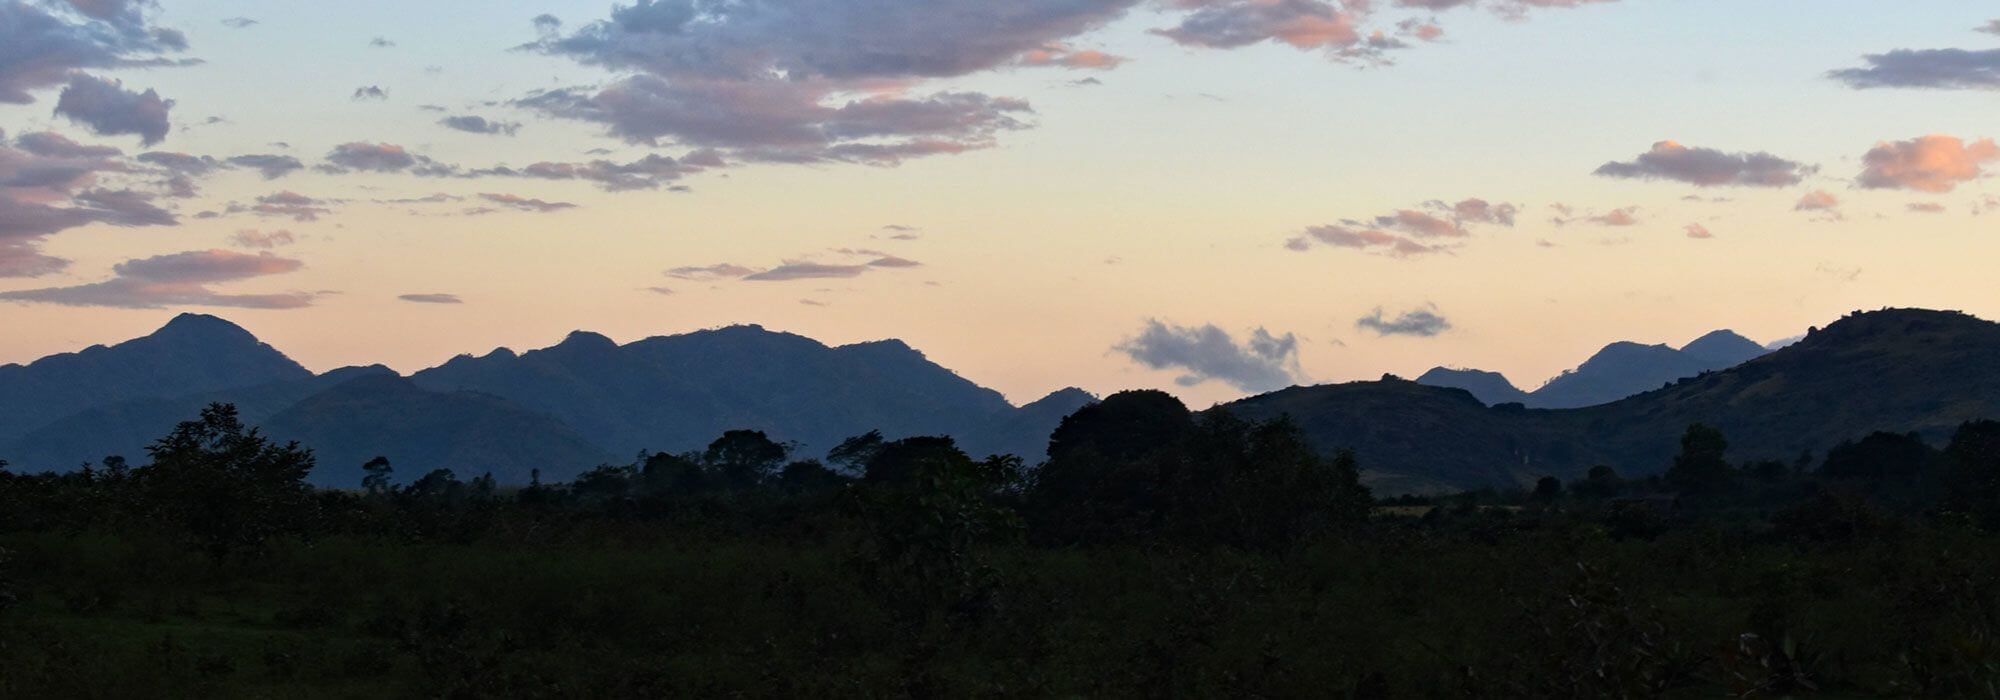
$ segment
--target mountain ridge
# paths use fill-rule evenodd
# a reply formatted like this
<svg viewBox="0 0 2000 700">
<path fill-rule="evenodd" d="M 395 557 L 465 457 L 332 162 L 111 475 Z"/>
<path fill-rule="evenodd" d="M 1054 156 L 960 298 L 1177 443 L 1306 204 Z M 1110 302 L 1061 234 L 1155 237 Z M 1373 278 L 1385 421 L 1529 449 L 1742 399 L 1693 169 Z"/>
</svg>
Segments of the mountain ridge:
<svg viewBox="0 0 2000 700">
<path fill-rule="evenodd" d="M 1467 389 L 1488 405 L 1519 403 L 1531 408 L 1576 408 L 1609 403 L 1677 380 L 1734 366 L 1769 352 L 1764 346 L 1727 329 L 1709 332 L 1677 348 L 1668 345 L 1618 341 L 1607 344 L 1574 369 L 1564 371 L 1533 390 L 1522 390 L 1500 373 L 1467 368 L 1434 367 L 1415 381 L 1433 386 Z"/>
<path fill-rule="evenodd" d="M 225 361 L 221 378 L 193 371 L 194 378 L 171 382 L 148 376 L 94 388 L 71 371 L 0 396 L 8 407 L 47 406 L 51 402 L 28 394 L 79 396 L 60 411 L 26 411 L 19 428 L 0 437 L 0 451 L 19 468 L 66 469 L 113 454 L 139 458 L 149 443 L 211 402 L 235 403 L 247 424 L 272 424 L 320 449 L 324 461 L 340 460 L 364 452 L 405 455 L 403 469 L 427 469 L 429 460 L 465 461 L 464 442 L 496 439 L 491 426 L 508 425 L 519 453 L 484 453 L 495 473 L 508 479 L 525 473 L 536 460 L 586 458 L 591 461 L 547 465 L 552 479 L 589 468 L 608 455 L 699 449 L 727 429 L 758 429 L 802 446 L 797 457 L 811 457 L 847 437 L 879 428 L 892 438 L 921 434 L 956 435 L 968 450 L 1036 454 L 1059 419 L 1094 397 L 1067 389 L 1022 407 L 934 362 L 903 340 L 887 339 L 833 346 L 802 336 L 745 324 L 648 338 L 621 345 L 601 333 L 577 329 L 548 347 L 517 352 L 501 346 L 482 355 L 462 354 L 406 377 L 379 365 L 312 374 L 241 327 L 212 315 L 180 314 L 146 337 L 37 360 L 26 368 L 79 363 L 144 366 L 151 355 L 184 362 L 247 355 L 278 367 L 275 371 L 246 360 Z M 396 432 L 381 416 L 397 416 L 456 432 L 427 436 Z M 460 414 L 456 423 L 397 408 L 395 401 Z M 335 470 L 313 477 L 332 486 L 359 477 L 331 464 Z M 372 402 L 354 393 L 372 385 L 385 395 Z M 354 427 L 374 420 L 370 431 Z"/>
<path fill-rule="evenodd" d="M 1678 450 L 1680 433 L 1696 422 L 1719 428 L 1732 442 L 1730 459 L 1794 461 L 1805 451 L 1822 454 L 1841 441 L 1880 431 L 1918 434 L 1938 444 L 1961 422 L 2000 417 L 2000 325 L 1957 312 L 1910 309 L 1888 309 L 1849 315 L 1787 347 L 1736 366 L 1683 379 L 1608 404 L 1568 409 L 1487 406 L 1462 389 L 1426 386 L 1399 380 L 1295 388 L 1223 405 L 1226 410 L 1254 420 L 1288 415 L 1306 430 L 1308 441 L 1321 450 L 1354 449 L 1379 490 L 1389 493 L 1482 487 L 1526 488 L 1543 475 L 1572 481 L 1596 464 L 1607 464 L 1628 476 L 1662 473 Z"/>
</svg>

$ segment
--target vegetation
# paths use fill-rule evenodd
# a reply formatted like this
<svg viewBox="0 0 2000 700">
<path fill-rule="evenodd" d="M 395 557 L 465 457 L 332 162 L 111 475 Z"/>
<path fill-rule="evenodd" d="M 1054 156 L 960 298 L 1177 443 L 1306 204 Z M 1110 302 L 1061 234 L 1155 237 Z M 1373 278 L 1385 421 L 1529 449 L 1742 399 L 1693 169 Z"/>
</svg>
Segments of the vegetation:
<svg viewBox="0 0 2000 700">
<path fill-rule="evenodd" d="M 439 469 L 402 482 L 386 458 L 351 465 L 364 490 L 314 490 L 305 481 L 315 456 L 242 426 L 231 406 L 214 405 L 154 443 L 141 467 L 113 458 L 69 474 L 0 474 L 0 697 L 244 697 L 1023 696 L 1610 696 L 1985 695 L 2000 676 L 2000 422 L 1965 423 L 1941 451 L 1910 435 L 1864 435 L 1815 461 L 1738 463 L 1720 430 L 1690 426 L 1666 476 L 1629 479 L 1603 464 L 1570 483 L 1550 475 L 1528 490 L 1370 501 L 1352 452 L 1322 459 L 1289 420 L 1247 421 L 1219 411 L 1196 414 L 1159 392 L 1126 392 L 1069 416 L 1051 438 L 1048 462 L 1032 469 L 1012 455 L 972 459 L 947 438 L 854 436 L 817 461 L 759 431 L 728 431 L 703 450 L 603 466 L 570 482 L 513 489 Z"/>
</svg>

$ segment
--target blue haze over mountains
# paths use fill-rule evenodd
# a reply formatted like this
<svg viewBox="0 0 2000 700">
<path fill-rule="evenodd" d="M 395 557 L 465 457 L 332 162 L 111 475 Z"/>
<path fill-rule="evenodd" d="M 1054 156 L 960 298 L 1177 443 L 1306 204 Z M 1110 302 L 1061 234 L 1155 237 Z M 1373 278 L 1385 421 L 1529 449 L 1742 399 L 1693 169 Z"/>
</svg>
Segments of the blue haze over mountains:
<svg viewBox="0 0 2000 700">
<path fill-rule="evenodd" d="M 1521 390 L 1500 373 L 1470 369 L 1434 368 L 1415 380 L 1422 385 L 1464 389 L 1489 406 L 1516 402 L 1530 408 L 1578 408 L 1609 403 L 1707 372 L 1730 368 L 1770 352 L 1768 348 L 1729 330 L 1717 330 L 1694 340 L 1677 349 L 1666 345 L 1651 345 L 1622 341 L 1608 345 L 1575 369 L 1567 371 L 1532 392 Z"/>
<path fill-rule="evenodd" d="M 211 402 L 233 402 L 245 422 L 280 440 L 295 440 L 317 451 L 316 484 L 353 487 L 370 457 L 387 455 L 404 481 L 440 467 L 523 485 L 537 469 L 548 482 L 566 481 L 599 464 L 629 464 L 641 451 L 696 451 L 728 429 L 755 429 L 798 445 L 794 458 L 816 458 L 844 438 L 879 429 L 887 436 L 950 435 L 973 455 L 1011 453 L 1037 464 L 1056 425 L 1096 397 L 1070 388 L 1019 408 L 895 340 L 831 347 L 800 336 L 741 325 L 619 344 L 582 331 L 547 349 L 462 356 L 406 377 L 381 366 L 349 367 L 315 375 L 227 320 L 185 314 L 145 338 L 0 368 L 0 456 L 16 471 L 66 470 L 116 454 L 145 465 L 145 447 Z M 1678 348 L 1617 342 L 1534 393 L 1522 393 L 1497 374 L 1439 370 L 1418 381 L 1394 379 L 1290 388 L 1218 406 L 1246 420 L 1290 419 L 1323 454 L 1351 448 L 1378 495 L 1529 486 L 1544 475 L 1572 481 L 1600 463 L 1631 477 L 1663 472 L 1689 424 L 1712 424 L 1730 437 L 1732 460 L 1771 459 L 1787 462 L 1878 431 L 1916 433 L 1938 445 L 1964 421 L 2000 418 L 2000 325 L 1949 310 L 1887 309 L 1850 315 L 1773 351 L 1727 331 L 1714 333 Z"/>
<path fill-rule="evenodd" d="M 314 482 L 347 486 L 359 480 L 359 465 L 376 455 L 387 455 L 405 477 L 442 466 L 468 478 L 489 471 L 504 483 L 525 483 L 536 468 L 549 480 L 565 479 L 600 463 L 626 463 L 642 450 L 679 452 L 699 449 L 726 430 L 748 427 L 797 444 L 796 458 L 816 457 L 846 437 L 880 429 L 886 436 L 952 435 L 972 454 L 1014 453 L 1036 458 L 1059 420 L 1096 397 L 1069 388 L 1022 407 L 929 361 L 899 340 L 830 347 L 804 337 L 746 325 L 643 340 L 621 346 L 601 335 L 577 331 L 555 346 L 519 354 L 503 348 L 479 357 L 465 355 L 405 378 L 382 366 L 342 368 L 317 376 L 228 320 L 185 313 L 144 338 L 0 368 L 0 455 L 20 469 L 68 469 L 115 454 L 143 464 L 145 446 L 211 402 L 235 403 L 245 421 L 273 437 L 314 447 L 320 462 Z"/>
</svg>

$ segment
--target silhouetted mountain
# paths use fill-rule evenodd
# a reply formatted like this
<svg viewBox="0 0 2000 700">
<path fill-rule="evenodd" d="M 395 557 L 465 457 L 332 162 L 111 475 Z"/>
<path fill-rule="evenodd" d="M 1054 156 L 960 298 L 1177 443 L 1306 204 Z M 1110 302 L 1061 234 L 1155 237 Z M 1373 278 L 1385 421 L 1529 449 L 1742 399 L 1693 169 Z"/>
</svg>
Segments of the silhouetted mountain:
<svg viewBox="0 0 2000 700">
<path fill-rule="evenodd" d="M 363 376 L 397 376 L 393 371 L 380 365 L 337 369 L 321 375 L 295 380 L 166 398 L 140 398 L 94 407 L 59 419 L 0 447 L 0 454 L 21 467 L 36 469 L 70 468 L 87 461 L 93 463 L 108 455 L 120 455 L 135 463 L 144 463 L 146 447 L 184 421 L 193 419 L 207 404 L 219 402 L 235 404 L 244 423 L 254 426 L 303 399 L 343 383 Z"/>
<path fill-rule="evenodd" d="M 800 445 L 799 457 L 813 457 L 844 438 L 878 429 L 888 436 L 952 435 L 975 453 L 1008 452 L 1034 459 L 1061 418 L 1094 398 L 1069 389 L 1017 410 L 1000 396 L 937 365 L 895 339 L 832 348 L 803 337 L 745 325 L 619 345 L 599 333 L 575 332 L 553 347 L 520 354 L 501 348 L 481 357 L 463 356 L 404 381 L 386 367 L 346 368 L 315 377 L 242 329 L 210 316 L 182 315 L 147 338 L 0 369 L 0 408 L 12 433 L 0 434 L 0 453 L 23 470 L 67 469 L 114 454 L 143 463 L 145 447 L 211 402 L 235 403 L 245 423 L 282 428 L 317 450 L 337 471 L 323 483 L 348 484 L 345 461 L 364 452 L 384 452 L 409 470 L 441 466 L 493 472 L 505 481 L 524 481 L 528 469 L 542 467 L 551 480 L 566 479 L 612 455 L 631 456 L 642 449 L 677 452 L 701 448 L 726 430 L 749 427 Z M 399 429 L 391 420 L 409 420 L 426 430 Z M 474 457 L 494 459 L 490 466 L 473 466 Z"/>
<path fill-rule="evenodd" d="M 1463 389 L 1487 405 L 1496 405 L 1506 403 L 1525 403 L 1530 396 L 1515 386 L 1503 374 L 1478 370 L 1437 367 L 1430 370 L 1416 380 L 1419 384 L 1436 387 Z"/>
<path fill-rule="evenodd" d="M 1769 352 L 1765 347 L 1730 330 L 1718 330 L 1705 335 L 1683 346 L 1679 352 L 1703 362 L 1716 369 L 1734 366 L 1763 355 Z"/>
<path fill-rule="evenodd" d="M 144 398 L 164 398 L 311 378 L 311 373 L 235 324 L 212 316 L 182 314 L 148 336 L 111 346 L 94 346 L 76 353 L 53 355 L 26 365 L 0 365 L 0 444 L 6 444 L 55 421 L 85 410 Z"/>
<path fill-rule="evenodd" d="M 1660 473 L 1667 467 L 1687 426 L 1699 422 L 1720 428 L 1731 442 L 1731 460 L 1775 459 L 1790 462 L 1806 449 L 1821 454 L 1838 443 L 1877 431 L 1918 433 L 1938 443 L 1963 421 L 2000 417 L 2000 325 L 1950 311 L 1886 310 L 1849 316 L 1791 346 L 1724 370 L 1712 372 L 1608 404 L 1565 411 L 1485 407 L 1464 390 L 1428 387 L 1397 380 L 1290 389 L 1229 404 L 1226 409 L 1249 419 L 1292 415 L 1320 450 L 1355 449 L 1372 482 L 1385 493 L 1485 486 L 1524 486 L 1543 475 L 1574 479 L 1595 464 L 1610 464 L 1627 476 Z"/>
<path fill-rule="evenodd" d="M 319 464 L 309 479 L 316 484 L 353 487 L 361 480 L 361 465 L 376 456 L 388 457 L 403 482 L 439 468 L 451 468 L 464 480 L 490 472 L 502 483 L 528 483 L 531 471 L 539 468 L 553 477 L 567 478 L 589 466 L 609 462 L 612 457 L 569 427 L 549 416 L 525 409 L 497 397 L 470 392 L 435 392 L 423 390 L 406 378 L 390 374 L 373 374 L 353 379 L 309 397 L 260 422 L 264 432 L 277 441 L 295 440 L 314 450 Z"/>
<path fill-rule="evenodd" d="M 757 326 L 737 326 L 673 336 L 655 337 L 620 346 L 599 334 L 576 332 L 554 347 L 517 354 L 503 349 L 482 357 L 463 356 L 412 377 L 419 386 L 434 390 L 477 390 L 552 414 L 614 454 L 633 454 L 643 449 L 678 452 L 700 448 L 728 429 L 756 429 L 799 444 L 812 456 L 853 435 L 879 429 L 890 438 L 929 434 L 967 436 L 1010 418 L 1015 410 L 999 393 L 981 387 L 933 363 L 901 341 L 888 340 L 832 348 L 802 336 L 767 331 Z"/>
<path fill-rule="evenodd" d="M 971 455 L 1011 454 L 1021 457 L 1032 466 L 1044 458 L 1049 437 L 1066 417 L 1084 407 L 1097 402 L 1098 398 L 1086 391 L 1072 387 L 1063 389 L 1021 407 L 1005 418 L 969 433 L 960 439 L 960 446 Z"/>
<path fill-rule="evenodd" d="M 1769 352 L 1765 348 L 1731 331 L 1713 331 L 1677 349 L 1668 346 L 1621 342 L 1609 344 L 1577 368 L 1563 373 L 1532 392 L 1522 393 L 1500 374 L 1475 370 L 1435 368 L 1416 380 L 1424 385 L 1465 389 L 1489 405 L 1518 402 L 1532 408 L 1574 408 L 1604 404 L 1706 372 L 1732 367 Z"/>
<path fill-rule="evenodd" d="M 1559 375 L 1531 393 L 1527 405 L 1537 408 L 1572 408 L 1606 404 L 1684 378 L 1697 375 L 1713 366 L 1665 345 L 1644 345 L 1628 342 L 1618 342 L 1605 347 L 1577 368 Z"/>
</svg>

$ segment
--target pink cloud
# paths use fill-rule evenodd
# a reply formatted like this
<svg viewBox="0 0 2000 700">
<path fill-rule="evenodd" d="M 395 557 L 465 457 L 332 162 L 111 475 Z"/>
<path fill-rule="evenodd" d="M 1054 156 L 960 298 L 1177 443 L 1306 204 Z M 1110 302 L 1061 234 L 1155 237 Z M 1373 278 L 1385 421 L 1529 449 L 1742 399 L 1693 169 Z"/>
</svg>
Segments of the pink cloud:
<svg viewBox="0 0 2000 700">
<path fill-rule="evenodd" d="M 1816 190 L 1805 195 L 1795 204 L 1794 211 L 1832 211 L 1837 209 L 1840 203 L 1837 197 L 1823 190 Z"/>
<path fill-rule="evenodd" d="M 1989 138 L 1967 144 L 1956 136 L 1933 134 L 1906 141 L 1879 143 L 1864 155 L 1864 169 L 1858 181 L 1864 187 L 1874 189 L 1909 189 L 1928 192 L 1950 192 L 1962 183 L 1976 179 L 1983 174 L 1982 164 L 2000 157 L 2000 146 Z"/>
</svg>

